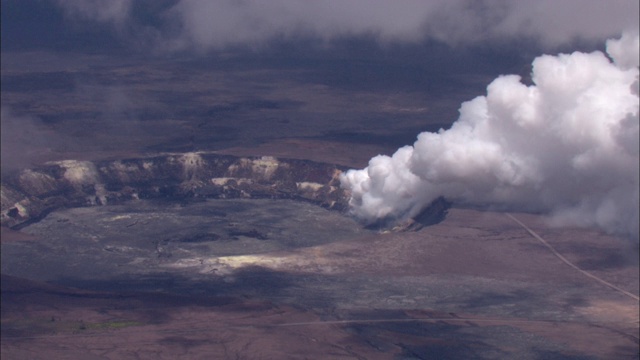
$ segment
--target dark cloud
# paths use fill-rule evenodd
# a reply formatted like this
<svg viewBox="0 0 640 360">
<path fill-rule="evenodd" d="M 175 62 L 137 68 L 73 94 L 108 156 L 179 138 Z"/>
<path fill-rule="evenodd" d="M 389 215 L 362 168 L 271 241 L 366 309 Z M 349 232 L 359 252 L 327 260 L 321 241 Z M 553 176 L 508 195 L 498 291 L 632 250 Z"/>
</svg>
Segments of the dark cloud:
<svg viewBox="0 0 640 360">
<path fill-rule="evenodd" d="M 519 37 L 537 38 L 541 43 L 554 46 L 569 42 L 579 38 L 597 40 L 620 34 L 624 30 L 638 27 L 638 2 L 621 0 L 604 2 L 597 0 L 529 1 L 481 0 L 421 0 L 394 2 L 384 0 L 328 1 L 305 2 L 290 0 L 256 1 L 227 1 L 185 0 L 178 3 L 168 11 L 169 15 L 178 19 L 181 25 L 181 32 L 177 34 L 175 46 L 218 47 L 236 43 L 259 44 L 274 37 L 294 38 L 301 35 L 315 36 L 326 40 L 338 37 L 372 34 L 383 42 L 417 42 L 427 39 L 433 39 L 452 44 L 470 44 L 480 41 Z"/>
<path fill-rule="evenodd" d="M 553 47 L 579 40 L 600 42 L 625 30 L 638 28 L 638 1 L 618 0 L 605 1 L 597 0 L 530 1 L 526 0 L 416 0 L 393 2 L 384 0 L 322 1 L 273 0 L 269 1 L 195 0 L 134 1 L 130 0 L 57 0 L 37 1 L 4 0 L 2 16 L 3 30 L 8 29 L 24 39 L 38 42 L 35 32 L 50 37 L 56 32 L 77 46 L 89 46 L 87 33 L 94 38 L 100 34 L 103 38 L 100 44 L 118 43 L 145 50 L 168 51 L 196 50 L 205 51 L 239 45 L 260 48 L 277 39 L 294 40 L 302 38 L 314 38 L 326 42 L 340 38 L 356 36 L 373 36 L 384 44 L 402 42 L 415 43 L 431 39 L 454 45 L 466 45 L 481 42 L 520 38 L 534 39 L 543 45 Z M 12 46 L 16 41 L 3 35 L 3 48 L 5 40 Z"/>
<path fill-rule="evenodd" d="M 77 17 L 104 23 L 111 23 L 117 26 L 122 23 L 128 21 L 131 14 L 132 4 L 132 0 L 111 0 L 107 1 L 101 0 L 54 0 L 58 5 L 64 9 L 65 13 L 72 17 Z"/>
</svg>

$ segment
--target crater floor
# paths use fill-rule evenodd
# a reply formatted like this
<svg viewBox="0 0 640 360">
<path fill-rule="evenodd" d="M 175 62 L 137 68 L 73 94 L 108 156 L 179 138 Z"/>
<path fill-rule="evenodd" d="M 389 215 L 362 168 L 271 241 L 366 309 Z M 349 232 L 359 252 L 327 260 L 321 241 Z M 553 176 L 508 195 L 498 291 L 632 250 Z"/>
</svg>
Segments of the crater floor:
<svg viewBox="0 0 640 360">
<path fill-rule="evenodd" d="M 353 220 L 340 214 L 306 202 L 289 200 L 255 199 L 210 199 L 201 201 L 177 202 L 162 200 L 138 200 L 115 205 L 75 208 L 55 211 L 40 221 L 23 228 L 23 232 L 44 240 L 35 242 L 13 242 L 2 245 L 2 273 L 42 281 L 48 281 L 71 286 L 89 285 L 95 280 L 106 280 L 121 277 L 134 277 L 145 274 L 179 273 L 182 267 L 172 265 L 188 263 L 192 260 L 203 262 L 221 257 L 263 254 L 276 251 L 284 251 L 341 241 L 371 233 Z M 162 289 L 171 292 L 190 292 L 190 287 Z M 98 288 L 95 290 L 125 290 L 115 284 L 115 288 Z M 147 286 L 153 291 L 158 285 L 151 282 Z M 187 271 L 184 276 L 191 277 Z"/>
</svg>

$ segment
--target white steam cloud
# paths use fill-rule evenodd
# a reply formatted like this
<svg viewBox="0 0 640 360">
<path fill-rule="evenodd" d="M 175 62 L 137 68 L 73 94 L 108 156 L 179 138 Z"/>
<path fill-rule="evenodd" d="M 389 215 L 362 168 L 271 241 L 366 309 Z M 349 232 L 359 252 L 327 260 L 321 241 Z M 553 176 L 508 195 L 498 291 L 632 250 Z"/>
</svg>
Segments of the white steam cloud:
<svg viewBox="0 0 640 360">
<path fill-rule="evenodd" d="M 607 52 L 611 59 L 601 52 L 562 54 L 555 56 L 544 55 L 533 60 L 532 85 L 527 87 L 516 75 L 499 76 L 487 88 L 487 94 L 462 104 L 459 118 L 449 130 L 441 130 L 437 133 L 422 132 L 414 145 L 401 148 L 391 157 L 381 155 L 371 159 L 367 168 L 360 170 L 350 170 L 341 176 L 342 186 L 351 192 L 351 212 L 364 221 L 373 222 L 379 219 L 401 219 L 415 216 L 439 195 L 460 204 L 493 205 L 501 208 L 547 212 L 561 224 L 597 226 L 609 232 L 628 235 L 638 239 L 639 204 L 639 101 L 638 92 L 639 38 L 637 33 L 625 33 L 621 39 L 607 41 Z"/>
</svg>

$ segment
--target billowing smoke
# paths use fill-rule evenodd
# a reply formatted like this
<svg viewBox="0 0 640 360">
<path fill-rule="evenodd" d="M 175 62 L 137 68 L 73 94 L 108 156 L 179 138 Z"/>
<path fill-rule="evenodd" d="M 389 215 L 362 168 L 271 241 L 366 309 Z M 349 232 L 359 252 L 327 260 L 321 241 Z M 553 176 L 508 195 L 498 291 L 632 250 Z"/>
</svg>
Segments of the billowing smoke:
<svg viewBox="0 0 640 360">
<path fill-rule="evenodd" d="M 640 46 L 638 34 L 625 33 L 621 39 L 607 41 L 608 58 L 603 52 L 562 54 L 555 56 L 544 55 L 533 60 L 532 85 L 527 87 L 516 75 L 499 76 L 487 88 L 487 94 L 462 104 L 459 118 L 450 129 L 432 133 L 420 133 L 414 145 L 401 148 L 390 157 L 381 155 L 371 159 L 367 168 L 360 170 L 350 170 L 342 175 L 342 185 L 351 192 L 351 211 L 357 217 L 369 223 L 382 219 L 405 219 L 416 215 L 435 198 L 442 196 L 458 204 L 475 205 L 491 205 L 507 210 L 541 211 L 551 214 L 553 219 L 561 224 L 590 226 L 595 225 L 609 232 L 629 235 L 638 239 L 639 199 L 639 139 L 638 54 Z"/>
</svg>

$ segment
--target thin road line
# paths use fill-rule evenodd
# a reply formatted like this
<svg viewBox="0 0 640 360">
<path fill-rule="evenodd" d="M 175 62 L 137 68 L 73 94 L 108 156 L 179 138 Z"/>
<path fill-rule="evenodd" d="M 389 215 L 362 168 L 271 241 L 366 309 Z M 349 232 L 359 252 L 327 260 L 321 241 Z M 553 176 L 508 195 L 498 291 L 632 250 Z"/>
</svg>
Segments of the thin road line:
<svg viewBox="0 0 640 360">
<path fill-rule="evenodd" d="M 600 278 L 580 268 L 576 265 L 571 262 L 562 255 L 552 246 L 544 239 L 519 220 L 512 215 L 506 212 L 506 216 L 510 218 L 515 222 L 523 228 L 531 235 L 538 240 L 549 249 L 552 253 L 566 264 L 571 267 L 578 271 L 584 275 L 593 279 L 601 283 L 602 284 L 622 293 L 627 296 L 640 302 L 640 297 L 637 296 L 623 289 Z"/>
<path fill-rule="evenodd" d="M 459 317 L 455 318 L 445 317 L 439 317 L 437 318 L 407 318 L 385 319 L 358 319 L 336 320 L 315 321 L 307 322 L 299 322 L 275 324 L 265 326 L 276 327 L 301 326 L 310 325 L 337 325 L 346 324 L 369 323 L 411 322 L 468 322 L 472 323 L 476 322 L 483 323 L 483 322 L 488 323 L 494 322 L 501 323 L 547 323 L 551 324 L 562 323 L 576 323 L 583 324 L 581 322 L 557 320 L 513 319 L 496 319 L 486 318 L 482 319 L 474 318 L 465 318 Z"/>
</svg>

